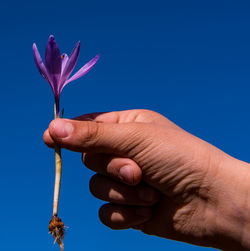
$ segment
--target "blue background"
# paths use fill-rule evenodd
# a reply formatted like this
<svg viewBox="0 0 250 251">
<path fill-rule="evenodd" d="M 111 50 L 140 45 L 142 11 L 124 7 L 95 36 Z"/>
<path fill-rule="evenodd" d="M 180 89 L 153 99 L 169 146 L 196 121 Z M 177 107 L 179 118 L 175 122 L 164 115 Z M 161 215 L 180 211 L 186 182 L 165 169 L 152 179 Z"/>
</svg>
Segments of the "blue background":
<svg viewBox="0 0 250 251">
<path fill-rule="evenodd" d="M 54 172 L 54 159 L 53 150 L 47 149 L 42 140 L 43 132 L 53 118 L 53 97 L 49 85 L 38 73 L 33 60 L 32 43 L 36 42 L 42 56 L 49 36 L 54 34 L 62 52 L 70 53 L 76 42 L 81 39 L 82 45 L 77 69 L 97 54 L 101 53 L 101 58 L 91 72 L 79 80 L 73 82 L 64 89 L 61 101 L 66 117 L 72 117 L 89 112 L 145 108 L 158 111 L 188 131 L 210 142 L 235 157 L 246 161 L 250 160 L 249 142 L 250 136 L 249 124 L 250 120 L 250 2 L 237 0 L 183 1 L 112 0 L 68 1 L 61 0 L 27 1 L 15 1 L 1 3 L 0 11 L 1 85 L 0 95 L 1 119 L 0 214 L 0 240 L 1 250 L 11 251 L 58 250 L 47 230 L 52 211 Z M 120 231 L 112 231 L 101 224 L 98 219 L 98 207 L 103 203 L 91 197 L 88 188 L 88 181 L 92 173 L 82 166 L 80 154 L 63 151 L 63 176 L 59 214 L 69 227 L 65 239 L 66 250 L 161 250 L 202 250 L 203 248 L 150 236 L 132 230 Z"/>
</svg>

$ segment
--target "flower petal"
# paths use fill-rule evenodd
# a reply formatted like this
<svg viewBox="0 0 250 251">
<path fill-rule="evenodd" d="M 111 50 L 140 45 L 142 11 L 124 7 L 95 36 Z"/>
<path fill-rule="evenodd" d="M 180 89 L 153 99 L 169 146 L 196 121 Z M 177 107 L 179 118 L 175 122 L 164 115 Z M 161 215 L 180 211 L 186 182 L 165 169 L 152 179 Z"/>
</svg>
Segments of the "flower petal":
<svg viewBox="0 0 250 251">
<path fill-rule="evenodd" d="M 62 67 L 61 71 L 62 73 L 68 60 L 68 55 L 64 53 L 64 55 L 63 53 L 61 57 L 62 59 Z"/>
<path fill-rule="evenodd" d="M 79 55 L 80 49 L 80 42 L 78 42 L 72 52 L 61 74 L 60 86 L 59 88 L 61 93 L 62 87 L 63 89 L 64 83 L 65 83 L 72 72 L 75 66 Z"/>
<path fill-rule="evenodd" d="M 43 63 L 42 59 L 35 43 L 34 42 L 32 49 L 33 47 L 33 51 L 35 63 L 40 73 L 44 78 L 50 85 L 54 93 L 54 89 L 52 84 L 51 83 L 50 77 L 44 64 Z"/>
<path fill-rule="evenodd" d="M 96 63 L 100 56 L 101 55 L 96 55 L 94 58 L 87 63 L 74 74 L 71 78 L 66 81 L 62 87 L 62 88 L 70 82 L 71 82 L 81 77 L 90 71 Z"/>
<path fill-rule="evenodd" d="M 60 79 L 61 73 L 61 69 L 62 63 L 60 51 L 55 40 L 53 36 L 51 35 L 49 38 L 46 49 L 45 54 L 45 62 L 47 70 L 50 75 L 52 82 L 53 87 L 54 85 L 54 90 L 57 91 L 58 91 L 58 87 Z"/>
</svg>

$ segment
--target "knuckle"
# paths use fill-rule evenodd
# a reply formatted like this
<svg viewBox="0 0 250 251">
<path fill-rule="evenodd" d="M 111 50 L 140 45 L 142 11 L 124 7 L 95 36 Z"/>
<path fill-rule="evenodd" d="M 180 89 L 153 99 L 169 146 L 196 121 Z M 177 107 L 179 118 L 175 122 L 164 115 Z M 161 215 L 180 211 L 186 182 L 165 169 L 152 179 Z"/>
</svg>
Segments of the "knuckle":
<svg viewBox="0 0 250 251">
<path fill-rule="evenodd" d="M 154 119 L 158 119 L 163 116 L 162 115 L 154 111 L 146 109 L 142 109 L 138 110 L 134 110 L 134 121 L 139 122 L 151 122 L 153 121 L 153 117 Z"/>
<path fill-rule="evenodd" d="M 142 115 L 140 116 L 146 119 L 152 119 L 152 117 L 162 117 L 162 115 L 154 111 L 150 110 L 149 110 L 143 109 L 145 110 L 142 110 L 140 115 Z"/>
<path fill-rule="evenodd" d="M 103 133 L 103 127 L 102 123 L 98 123 L 91 121 L 86 121 L 86 133 L 84 139 L 86 143 L 93 144 L 98 141 L 101 136 Z"/>
<path fill-rule="evenodd" d="M 141 113 L 148 114 L 148 113 L 152 114 L 153 113 L 157 113 L 153 111 L 148 109 L 141 109 Z"/>
</svg>

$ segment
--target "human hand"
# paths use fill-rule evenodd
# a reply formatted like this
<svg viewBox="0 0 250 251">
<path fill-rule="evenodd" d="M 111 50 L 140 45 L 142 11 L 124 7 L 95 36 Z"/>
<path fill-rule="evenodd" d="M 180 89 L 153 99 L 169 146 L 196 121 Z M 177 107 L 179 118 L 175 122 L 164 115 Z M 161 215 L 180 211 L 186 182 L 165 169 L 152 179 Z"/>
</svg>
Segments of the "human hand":
<svg viewBox="0 0 250 251">
<path fill-rule="evenodd" d="M 84 115 L 73 120 L 61 119 L 54 120 L 44 134 L 44 140 L 47 145 L 53 148 L 55 143 L 64 148 L 83 153 L 83 160 L 86 166 L 97 173 L 90 181 L 90 189 L 93 195 L 100 199 L 110 202 L 101 207 L 99 214 L 102 222 L 113 229 L 135 228 L 148 234 L 195 244 L 230 250 L 246 250 L 250 247 L 248 190 L 250 182 L 249 177 L 249 165 L 233 158 L 211 145 L 192 135 L 183 130 L 158 113 L 144 110 L 125 111 Z"/>
</svg>

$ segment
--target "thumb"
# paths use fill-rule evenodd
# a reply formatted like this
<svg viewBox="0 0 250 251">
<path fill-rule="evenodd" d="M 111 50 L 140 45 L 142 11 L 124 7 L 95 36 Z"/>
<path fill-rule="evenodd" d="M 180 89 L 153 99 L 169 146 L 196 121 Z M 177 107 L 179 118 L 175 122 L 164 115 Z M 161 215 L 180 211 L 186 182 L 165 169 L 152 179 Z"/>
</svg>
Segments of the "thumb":
<svg viewBox="0 0 250 251">
<path fill-rule="evenodd" d="M 80 121 L 65 119 L 55 119 L 50 123 L 48 132 L 53 141 L 61 147 L 78 152 L 96 152 L 109 153 L 132 157 L 142 150 L 142 148 L 148 147 L 144 144 L 142 144 L 149 133 L 148 124 L 140 123 L 125 123 L 121 124 L 115 123 L 100 123 L 92 121 Z M 45 138 L 45 143 L 48 143 L 49 140 Z"/>
</svg>

